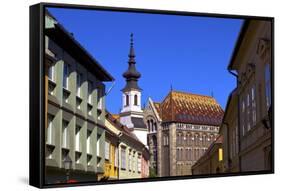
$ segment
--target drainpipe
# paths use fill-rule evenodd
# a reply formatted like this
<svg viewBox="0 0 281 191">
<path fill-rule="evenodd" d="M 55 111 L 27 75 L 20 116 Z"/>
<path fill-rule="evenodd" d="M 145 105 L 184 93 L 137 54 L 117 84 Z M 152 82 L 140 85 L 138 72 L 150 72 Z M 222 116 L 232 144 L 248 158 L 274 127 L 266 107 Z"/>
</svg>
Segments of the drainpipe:
<svg viewBox="0 0 281 191">
<path fill-rule="evenodd" d="M 117 153 L 118 157 L 117 163 L 118 167 L 118 172 L 117 177 L 118 181 L 120 178 L 120 174 L 119 176 L 120 171 L 119 173 L 120 165 L 119 160 L 120 162 L 119 157 L 119 149 L 120 141 L 118 140 L 117 144 L 117 148 L 116 148 L 118 152 L 117 151 L 118 155 Z M 116 160 L 116 159 L 115 158 L 115 160 Z"/>
<path fill-rule="evenodd" d="M 115 81 L 114 80 L 111 86 L 105 94 L 105 96 L 107 96 L 115 85 Z"/>
<path fill-rule="evenodd" d="M 238 131 L 238 154 L 239 168 L 239 172 L 241 172 L 241 158 L 240 153 L 241 143 L 240 139 L 241 141 L 241 135 L 240 120 L 240 96 L 241 95 L 237 94 L 238 100 L 238 125 L 237 123 Z M 228 72 L 234 76 L 236 77 L 236 82 L 238 88 L 239 83 L 238 76 L 239 75 L 233 72 L 229 69 L 228 68 Z"/>
<path fill-rule="evenodd" d="M 121 166 L 120 168 L 120 162 L 119 162 L 121 159 L 121 153 L 120 153 L 119 152 L 120 150 L 119 149 L 120 141 L 118 141 L 118 176 L 118 180 L 120 180 L 120 170 Z M 120 139 L 123 134 L 123 132 L 120 132 L 118 135 L 119 139 Z M 120 156 L 119 155 L 120 154 Z"/>
<path fill-rule="evenodd" d="M 230 164 L 229 166 L 230 162 L 230 145 L 229 147 L 230 143 L 229 138 L 230 138 L 229 131 L 229 124 L 225 122 L 221 123 L 225 125 L 226 125 L 227 129 L 226 127 L 227 141 L 227 158 L 228 172 L 229 170 Z"/>
</svg>

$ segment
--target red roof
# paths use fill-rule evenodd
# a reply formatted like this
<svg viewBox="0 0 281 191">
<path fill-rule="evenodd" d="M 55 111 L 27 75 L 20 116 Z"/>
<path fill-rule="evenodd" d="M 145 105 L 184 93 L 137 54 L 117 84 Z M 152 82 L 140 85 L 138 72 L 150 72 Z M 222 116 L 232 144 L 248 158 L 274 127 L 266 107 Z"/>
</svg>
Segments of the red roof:
<svg viewBox="0 0 281 191">
<path fill-rule="evenodd" d="M 172 121 L 186 123 L 197 124 L 214 125 L 219 126 L 221 123 L 224 113 L 223 109 L 221 107 L 213 97 L 189 93 L 176 91 L 171 91 L 166 97 L 163 102 L 159 106 L 159 110 L 156 102 L 156 109 L 160 111 L 159 114 L 164 122 Z"/>
</svg>

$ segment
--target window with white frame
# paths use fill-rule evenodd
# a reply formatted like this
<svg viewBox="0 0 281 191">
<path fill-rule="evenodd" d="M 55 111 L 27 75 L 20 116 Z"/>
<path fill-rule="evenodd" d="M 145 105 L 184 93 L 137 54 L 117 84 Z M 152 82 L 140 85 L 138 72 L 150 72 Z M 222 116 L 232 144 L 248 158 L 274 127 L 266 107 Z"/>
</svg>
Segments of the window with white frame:
<svg viewBox="0 0 281 191">
<path fill-rule="evenodd" d="M 82 96 L 81 93 L 82 77 L 82 74 L 78 72 L 77 72 L 76 87 L 77 92 L 76 92 L 78 97 L 81 97 Z"/>
<path fill-rule="evenodd" d="M 168 146 L 169 144 L 169 139 L 167 135 L 164 135 L 163 138 L 163 144 L 164 146 Z"/>
<path fill-rule="evenodd" d="M 102 109 L 102 101 L 103 89 L 100 87 L 98 88 L 97 89 L 98 92 L 96 93 L 98 93 L 97 100 L 98 105 L 98 109 Z"/>
<path fill-rule="evenodd" d="M 88 103 L 91 104 L 92 104 L 92 96 L 93 86 L 93 82 L 92 81 L 88 81 Z"/>
<path fill-rule="evenodd" d="M 187 156 L 189 161 L 192 161 L 192 149 L 190 148 L 188 148 L 188 156 Z"/>
<path fill-rule="evenodd" d="M 193 161 L 194 161 L 194 148 L 190 148 L 190 160 Z"/>
<path fill-rule="evenodd" d="M 212 134 L 210 134 L 210 142 L 213 142 L 214 140 L 214 135 Z"/>
<path fill-rule="evenodd" d="M 55 80 L 55 67 L 56 66 L 52 65 L 50 67 L 49 65 L 48 72 L 48 78 L 52 81 L 54 82 Z"/>
<path fill-rule="evenodd" d="M 129 162 L 128 163 L 129 167 L 129 171 L 133 170 L 132 169 L 132 155 L 130 150 L 129 153 Z"/>
<path fill-rule="evenodd" d="M 135 152 L 134 150 L 132 157 L 132 169 L 135 173 L 136 169 L 136 160 L 135 162 L 136 158 L 135 156 Z"/>
<path fill-rule="evenodd" d="M 100 156 L 101 152 L 100 154 L 100 149 L 101 135 L 99 134 L 97 134 L 97 141 L 96 148 L 97 156 L 101 157 Z"/>
<path fill-rule="evenodd" d="M 63 120 L 62 123 L 62 147 L 67 148 L 69 148 L 69 140 L 68 125 L 68 121 Z"/>
<path fill-rule="evenodd" d="M 123 148 L 122 146 L 121 151 L 121 169 L 126 169 L 126 148 Z"/>
<path fill-rule="evenodd" d="M 110 143 L 106 141 L 105 144 L 105 158 L 106 160 L 110 160 Z"/>
<path fill-rule="evenodd" d="M 81 141 L 80 136 L 81 126 L 76 125 L 75 134 L 75 147 L 76 151 L 81 151 Z"/>
<path fill-rule="evenodd" d="M 250 114 L 251 109 L 250 106 L 250 94 L 248 93 L 247 92 L 246 101 L 247 99 L 246 103 L 247 117 L 247 130 L 249 131 L 251 128 L 250 117 L 251 119 Z"/>
<path fill-rule="evenodd" d="M 54 116 L 50 115 L 51 114 L 48 114 L 47 118 L 48 122 L 47 120 L 48 125 L 47 130 L 47 143 L 49 144 L 53 144 L 54 142 L 53 138 L 54 138 L 53 132 L 54 134 L 54 129 L 53 122 Z"/>
<path fill-rule="evenodd" d="M 141 155 L 138 155 L 138 160 L 137 164 L 138 172 L 141 172 Z"/>
<path fill-rule="evenodd" d="M 64 63 L 63 70 L 63 88 L 68 89 L 69 89 L 69 65 L 66 63 Z"/>
<path fill-rule="evenodd" d="M 197 134 L 195 134 L 195 145 L 198 146 L 199 144 L 199 135 Z"/>
<path fill-rule="evenodd" d="M 114 156 L 115 160 L 114 163 L 115 167 L 118 167 L 118 159 L 119 161 L 118 153 L 118 149 L 116 146 L 115 151 L 115 158 Z"/>
<path fill-rule="evenodd" d="M 191 145 L 191 134 L 189 132 L 187 135 L 187 144 L 190 145 Z"/>
<path fill-rule="evenodd" d="M 270 66 L 271 65 L 267 64 L 265 66 L 265 90 L 266 104 L 268 110 L 271 104 L 271 79 Z"/>
<path fill-rule="evenodd" d="M 254 84 L 251 89 L 251 99 L 252 115 L 252 124 L 255 125 L 256 125 L 256 89 Z"/>
<path fill-rule="evenodd" d="M 91 137 L 92 131 L 91 130 L 87 130 L 87 154 L 91 154 L 92 153 L 91 150 Z"/>
<path fill-rule="evenodd" d="M 202 145 L 205 146 L 207 145 L 207 138 L 206 134 L 203 134 L 202 137 Z"/>
<path fill-rule="evenodd" d="M 242 109 L 241 108 L 242 113 L 241 117 L 240 121 L 241 119 L 241 124 L 242 134 L 244 137 L 245 133 L 245 102 L 243 97 L 241 95 L 241 101 L 242 99 L 241 103 Z"/>
</svg>

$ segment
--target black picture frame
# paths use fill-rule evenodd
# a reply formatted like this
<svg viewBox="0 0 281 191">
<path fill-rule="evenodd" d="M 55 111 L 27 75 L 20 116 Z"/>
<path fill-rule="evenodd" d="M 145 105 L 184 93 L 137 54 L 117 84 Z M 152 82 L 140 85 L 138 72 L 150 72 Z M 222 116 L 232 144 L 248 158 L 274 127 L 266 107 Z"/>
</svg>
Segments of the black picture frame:
<svg viewBox="0 0 281 191">
<path fill-rule="evenodd" d="M 183 179 L 206 178 L 218 177 L 237 176 L 247 175 L 270 174 L 274 173 L 274 93 L 274 17 L 264 17 L 244 15 L 219 14 L 209 13 L 201 13 L 177 11 L 146 9 L 112 7 L 108 7 L 88 5 L 58 4 L 60 3 L 40 3 L 31 6 L 29 11 L 30 15 L 30 73 L 29 81 L 30 87 L 30 111 L 29 144 L 29 184 L 36 187 L 41 188 L 67 187 L 72 186 L 80 186 L 91 185 L 141 182 L 162 181 Z M 191 16 L 207 17 L 226 18 L 232 18 L 245 19 L 245 23 L 251 20 L 265 20 L 271 22 L 271 34 L 272 40 L 270 45 L 271 47 L 271 57 L 272 61 L 271 74 L 271 94 L 272 98 L 271 117 L 270 121 L 272 126 L 271 136 L 272 160 L 272 169 L 267 171 L 257 171 L 233 173 L 216 174 L 206 175 L 176 176 L 156 178 L 132 179 L 114 181 L 98 182 L 80 182 L 68 184 L 62 183 L 49 185 L 44 183 L 45 173 L 44 175 L 45 161 L 45 144 L 44 139 L 45 135 L 44 128 L 45 119 L 44 115 L 45 107 L 45 101 L 44 74 L 45 70 L 44 65 L 44 46 L 45 42 L 44 37 L 44 23 L 45 7 L 67 8 L 76 9 L 112 11 L 138 13 L 146 13 L 172 15 Z M 233 54 L 235 55 L 242 39 L 238 38 Z M 239 32 L 243 33 L 245 27 Z"/>
</svg>

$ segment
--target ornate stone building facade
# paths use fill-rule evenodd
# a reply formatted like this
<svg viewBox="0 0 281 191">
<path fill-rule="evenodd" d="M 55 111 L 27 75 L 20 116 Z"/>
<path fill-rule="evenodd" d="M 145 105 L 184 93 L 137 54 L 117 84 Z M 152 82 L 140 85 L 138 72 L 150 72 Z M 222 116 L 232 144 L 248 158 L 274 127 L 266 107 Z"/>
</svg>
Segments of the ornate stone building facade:
<svg viewBox="0 0 281 191">
<path fill-rule="evenodd" d="M 192 174 L 195 175 L 206 175 L 222 173 L 223 171 L 223 151 L 222 144 L 223 138 L 222 136 L 218 136 L 218 138 L 211 144 L 207 150 L 197 161 L 192 167 Z"/>
<path fill-rule="evenodd" d="M 151 98 L 149 99 L 144 112 L 144 120 L 148 129 L 148 140 L 151 157 L 150 162 L 151 166 L 157 174 L 157 176 L 173 176 L 190 175 L 192 174 L 191 167 L 205 152 L 211 143 L 216 140 L 223 115 L 223 110 L 213 97 L 176 91 L 170 91 L 164 100 L 160 103 L 153 102 Z"/>
<path fill-rule="evenodd" d="M 265 21 L 257 20 L 246 20 L 241 31 L 235 50 L 228 68 L 229 71 L 234 74 L 237 79 L 237 92 L 238 102 L 237 106 L 238 114 L 239 155 L 239 170 L 243 172 L 248 171 L 258 171 L 265 170 L 272 171 L 273 158 L 272 157 L 272 130 L 273 124 L 272 113 L 273 109 L 272 90 L 272 60 L 272 20 Z"/>
</svg>

